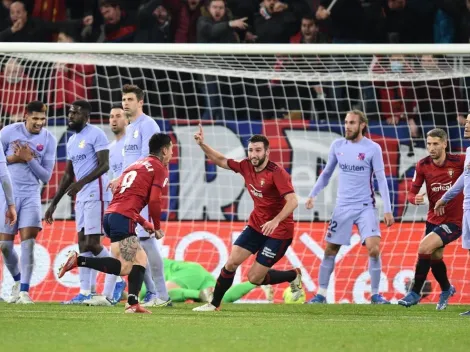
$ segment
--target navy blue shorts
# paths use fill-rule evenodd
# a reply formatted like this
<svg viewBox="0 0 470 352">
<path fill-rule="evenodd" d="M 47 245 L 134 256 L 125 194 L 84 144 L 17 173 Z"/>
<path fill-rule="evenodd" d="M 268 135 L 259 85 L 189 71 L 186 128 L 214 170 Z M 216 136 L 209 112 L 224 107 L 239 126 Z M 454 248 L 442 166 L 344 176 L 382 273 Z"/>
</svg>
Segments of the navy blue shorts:
<svg viewBox="0 0 470 352">
<path fill-rule="evenodd" d="M 135 227 L 136 229 L 136 224 L 134 221 L 127 217 L 118 213 L 108 213 L 104 215 L 103 223 L 103 227 L 106 234 L 110 239 L 112 243 L 114 242 L 118 242 L 124 239 L 132 236 L 136 236 Z"/>
<path fill-rule="evenodd" d="M 462 229 L 455 224 L 449 223 L 438 225 L 433 224 L 426 221 L 426 231 L 425 236 L 432 232 L 436 233 L 440 237 L 443 242 L 444 246 L 458 239 L 462 234 Z"/>
<path fill-rule="evenodd" d="M 249 226 L 246 226 L 234 243 L 234 244 L 247 250 L 256 255 L 257 252 L 256 261 L 260 264 L 267 267 L 271 267 L 283 257 L 287 249 L 292 242 L 292 239 L 276 239 L 259 233 Z"/>
</svg>

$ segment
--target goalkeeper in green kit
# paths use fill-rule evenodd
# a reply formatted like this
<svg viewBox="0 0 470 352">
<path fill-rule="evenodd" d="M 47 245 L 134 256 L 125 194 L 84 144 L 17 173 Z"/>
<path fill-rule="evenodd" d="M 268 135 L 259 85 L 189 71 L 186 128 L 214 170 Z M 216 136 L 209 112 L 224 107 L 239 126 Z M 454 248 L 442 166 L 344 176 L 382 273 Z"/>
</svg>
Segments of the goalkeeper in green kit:
<svg viewBox="0 0 470 352">
<path fill-rule="evenodd" d="M 167 259 L 163 259 L 164 265 L 164 274 L 167 288 L 170 298 L 174 302 L 183 302 L 190 300 L 201 302 L 210 302 L 212 299 L 212 293 L 216 284 L 216 279 L 200 264 L 193 262 L 178 261 Z M 238 300 L 258 286 L 248 282 L 243 282 L 230 288 L 223 297 L 223 301 L 226 303 L 234 302 Z M 261 286 L 265 294 L 268 301 L 272 302 L 274 293 L 271 285 Z M 143 286 L 140 295 L 141 297 L 145 296 L 145 286 Z"/>
</svg>

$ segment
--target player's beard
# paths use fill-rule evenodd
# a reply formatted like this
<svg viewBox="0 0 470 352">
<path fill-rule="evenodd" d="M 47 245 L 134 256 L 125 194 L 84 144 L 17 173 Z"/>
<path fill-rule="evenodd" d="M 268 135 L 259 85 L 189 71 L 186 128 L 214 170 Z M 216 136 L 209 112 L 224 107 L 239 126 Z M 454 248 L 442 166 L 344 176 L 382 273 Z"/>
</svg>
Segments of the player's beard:
<svg viewBox="0 0 470 352">
<path fill-rule="evenodd" d="M 356 130 L 358 131 L 352 133 L 352 134 L 348 136 L 349 135 L 345 134 L 345 138 L 348 140 L 355 140 L 359 135 L 359 130 Z"/>
<path fill-rule="evenodd" d="M 251 162 L 253 166 L 258 167 L 260 167 L 265 161 L 267 157 L 265 153 L 264 156 L 262 158 L 258 159 L 255 159 L 259 162 L 255 165 L 254 163 L 253 165 L 253 159 L 254 158 L 250 159 L 250 163 Z"/>
<path fill-rule="evenodd" d="M 73 122 L 71 123 L 69 122 L 67 126 L 68 128 L 68 130 L 75 131 L 77 132 L 82 130 L 84 126 L 84 123 Z"/>
</svg>

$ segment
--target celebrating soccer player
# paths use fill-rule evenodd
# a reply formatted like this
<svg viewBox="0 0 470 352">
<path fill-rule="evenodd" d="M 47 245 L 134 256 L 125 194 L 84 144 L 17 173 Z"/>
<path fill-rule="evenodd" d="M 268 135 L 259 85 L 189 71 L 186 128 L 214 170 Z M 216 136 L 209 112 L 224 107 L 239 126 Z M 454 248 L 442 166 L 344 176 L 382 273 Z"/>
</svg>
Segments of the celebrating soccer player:
<svg viewBox="0 0 470 352">
<path fill-rule="evenodd" d="M 14 199 L 18 215 L 18 222 L 12 226 L 0 221 L 0 239 L 4 261 L 15 281 L 9 303 L 28 304 L 34 303 L 29 295 L 30 282 L 34 265 L 34 251 L 35 241 L 42 228 L 41 189 L 42 184 L 49 182 L 55 162 L 57 142 L 55 137 L 44 127 L 46 123 L 46 107 L 41 101 L 31 101 L 26 108 L 25 122 L 14 123 L 3 128 L 1 140 L 4 151 L 2 157 L 6 157 L 13 184 Z M 20 266 L 18 269 L 18 257 L 13 245 L 14 239 L 19 229 L 21 244 L 21 253 Z M 0 212 L 5 213 L 6 203 L 2 200 Z"/>
<path fill-rule="evenodd" d="M 124 85 L 122 91 L 122 106 L 126 115 L 129 120 L 129 124 L 126 128 L 124 146 L 123 170 L 136 161 L 149 155 L 148 142 L 153 134 L 161 132 L 158 124 L 149 116 L 143 113 L 144 93 L 138 86 L 132 85 Z M 171 301 L 168 294 L 165 284 L 164 276 L 163 261 L 156 238 L 152 236 L 139 225 L 137 225 L 136 231 L 141 244 L 147 255 L 149 263 L 149 267 L 146 271 L 144 281 L 148 291 L 143 301 L 143 306 L 148 307 L 162 307 L 171 305 Z M 144 207 L 141 215 L 148 220 L 148 208 Z M 112 189 L 116 182 L 112 181 Z"/>
<path fill-rule="evenodd" d="M 470 176 L 469 178 L 470 170 L 470 147 L 466 149 L 466 153 L 463 172 L 455 183 L 435 204 L 434 209 L 437 216 L 442 216 L 447 212 L 458 212 L 458 202 L 456 206 L 448 206 L 454 198 L 458 196 L 463 191 L 463 210 L 462 233 L 462 248 L 470 250 Z M 464 138 L 470 139 L 470 113 L 466 120 L 464 132 Z M 470 311 L 459 314 L 463 316 L 470 316 Z"/>
<path fill-rule="evenodd" d="M 312 190 L 306 203 L 306 209 L 312 209 L 314 205 L 314 200 L 321 190 L 326 187 L 337 165 L 339 165 L 339 178 L 336 205 L 326 235 L 327 244 L 319 272 L 319 289 L 316 295 L 309 303 L 326 303 L 326 295 L 331 274 L 334 269 L 336 256 L 342 245 L 350 245 L 353 224 L 357 225 L 362 240 L 365 244 L 369 255 L 369 269 L 371 284 L 371 304 L 390 304 L 379 292 L 379 287 L 382 265 L 380 255 L 380 230 L 371 177 L 375 174 L 384 206 L 384 221 L 387 226 L 391 226 L 394 222 L 391 207 L 389 191 L 384 170 L 384 165 L 381 147 L 376 143 L 364 136 L 368 121 L 364 113 L 358 110 L 354 110 L 347 113 L 345 120 L 345 138 L 338 139 L 332 143 L 327 163 Z"/>
<path fill-rule="evenodd" d="M 239 173 L 244 177 L 247 188 L 254 202 L 254 209 L 250 215 L 249 222 L 233 245 L 232 250 L 217 280 L 212 301 L 202 306 L 192 309 L 196 311 L 214 311 L 219 309 L 223 297 L 232 284 L 237 268 L 252 255 L 256 254 L 256 259 L 248 273 L 248 279 L 252 284 L 259 285 L 277 284 L 290 281 L 294 301 L 298 300 L 302 292 L 301 274 L 299 268 L 286 271 L 274 270 L 270 268 L 281 259 L 292 242 L 294 230 L 293 212 L 299 204 L 291 182 L 290 175 L 280 166 L 269 160 L 269 141 L 265 136 L 255 135 L 250 138 L 248 148 L 248 158 L 239 162 L 232 159 L 228 159 L 205 143 L 202 126 L 199 126 L 199 132 L 195 134 L 194 138 L 207 157 L 218 166 Z"/>
<path fill-rule="evenodd" d="M 104 212 L 111 198 L 111 193 L 105 190 L 108 183 L 107 173 L 109 169 L 109 152 L 108 148 L 109 142 L 103 130 L 88 123 L 91 110 L 90 103 L 82 99 L 73 102 L 68 115 L 69 120 L 68 125 L 69 129 L 75 132 L 67 142 L 67 163 L 64 175 L 61 180 L 58 190 L 45 214 L 45 219 L 50 225 L 53 221 L 53 214 L 59 201 L 66 194 L 72 197 L 76 196 L 75 209 L 75 215 L 76 229 L 78 233 L 78 243 L 81 256 L 94 257 L 108 257 L 109 251 L 101 245 L 102 227 Z M 80 304 L 91 297 L 92 277 L 91 269 L 86 268 L 79 269 L 80 287 L 79 294 L 64 304 Z"/>
<path fill-rule="evenodd" d="M 111 180 L 117 179 L 122 174 L 122 169 L 125 135 L 125 131 L 128 121 L 121 104 L 113 107 L 110 112 L 109 123 L 110 126 L 115 138 L 109 145 L 109 160 L 110 168 L 109 172 Z M 123 293 L 126 287 L 126 283 L 120 276 L 110 275 L 106 275 L 103 292 L 103 295 L 94 295 L 89 299 L 86 300 L 82 303 L 92 306 L 111 306 L 117 304 L 123 296 Z M 92 273 L 97 271 L 93 270 Z"/>
<path fill-rule="evenodd" d="M 463 194 L 459 193 L 448 205 L 453 211 L 440 215 L 435 214 L 434 209 L 435 204 L 444 194 L 455 183 L 462 173 L 464 168 L 465 155 L 455 155 L 447 154 L 445 150 L 447 146 L 447 135 L 444 130 L 437 128 L 427 132 L 427 148 L 429 156 L 422 159 L 417 163 L 411 190 L 408 195 L 409 202 L 417 205 L 424 204 L 424 194 L 419 194 L 422 184 L 426 181 L 426 191 L 429 201 L 425 236 L 421 242 L 418 251 L 418 258 L 415 269 L 414 282 L 410 292 L 397 303 L 403 306 L 409 307 L 418 303 L 421 298 L 421 291 L 430 269 L 431 269 L 442 290 L 436 309 L 441 311 L 447 307 L 449 298 L 454 295 L 456 291 L 455 287 L 451 285 L 447 276 L 447 269 L 443 259 L 444 246 L 459 238 L 462 232 L 463 200 Z"/>
<path fill-rule="evenodd" d="M 167 166 L 172 156 L 172 143 L 170 137 L 164 134 L 156 134 L 151 137 L 149 144 L 150 155 L 134 163 L 125 169 L 118 181 L 113 198 L 104 218 L 104 226 L 106 234 L 111 238 L 111 250 L 114 257 L 102 258 L 93 258 L 80 256 L 75 252 L 71 252 L 65 264 L 61 267 L 58 277 L 60 278 L 68 271 L 76 267 L 81 268 L 85 267 L 116 275 L 128 275 L 129 287 L 128 303 L 125 309 L 125 313 L 152 313 L 139 305 L 138 300 L 139 292 L 142 286 L 147 264 L 147 256 L 136 236 L 135 230 L 136 220 L 147 231 L 158 238 L 163 238 L 163 232 L 160 228 L 161 202 L 162 189 L 168 185 L 168 171 Z M 139 214 L 147 204 L 154 226 L 146 220 Z"/>
</svg>

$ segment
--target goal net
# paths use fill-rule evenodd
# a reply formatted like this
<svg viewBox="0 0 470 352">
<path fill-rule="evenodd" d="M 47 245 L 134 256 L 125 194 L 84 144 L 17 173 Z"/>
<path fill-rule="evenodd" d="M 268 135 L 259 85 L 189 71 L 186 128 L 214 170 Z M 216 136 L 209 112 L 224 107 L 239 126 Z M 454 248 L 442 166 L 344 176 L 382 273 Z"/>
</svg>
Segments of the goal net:
<svg viewBox="0 0 470 352">
<path fill-rule="evenodd" d="M 127 83 L 137 84 L 146 91 L 144 112 L 155 118 L 161 129 L 171 136 L 175 145 L 174 158 L 170 165 L 170 185 L 163 217 L 166 236 L 160 243 L 163 254 L 169 258 L 198 262 L 216 276 L 227 259 L 232 243 L 245 226 L 253 204 L 240 175 L 216 167 L 208 162 L 193 139 L 198 123 L 203 123 L 207 143 L 230 158 L 243 159 L 249 136 L 259 133 L 265 134 L 271 142 L 270 159 L 280 164 L 291 174 L 300 205 L 295 212 L 296 229 L 295 239 L 276 268 L 300 267 L 308 300 L 316 292 L 318 272 L 325 244 L 324 239 L 330 215 L 335 205 L 337 178 L 336 172 L 327 187 L 318 197 L 313 211 L 306 210 L 303 203 L 326 163 L 331 142 L 343 134 L 343 121 L 347 110 L 362 109 L 369 117 L 369 137 L 381 145 L 396 223 L 389 229 L 382 227 L 382 279 L 380 288 L 386 298 L 395 301 L 406 293 L 406 283 L 412 278 L 419 243 L 424 234 L 427 206 L 412 206 L 406 199 L 417 161 L 426 156 L 425 133 L 436 126 L 445 129 L 450 136 L 449 151 L 461 154 L 469 144 L 463 138 L 462 119 L 467 118 L 470 89 L 470 58 L 460 54 L 460 48 L 450 51 L 441 47 L 419 46 L 290 46 L 229 45 L 213 46 L 109 45 L 1 44 L 0 49 L 0 113 L 2 126 L 22 120 L 26 103 L 36 98 L 48 105 L 48 127 L 58 139 L 57 161 L 51 181 L 42 189 L 42 203 L 45 210 L 56 191 L 66 163 L 67 113 L 70 103 L 77 99 L 87 98 L 93 106 L 91 122 L 101 127 L 112 141 L 114 137 L 108 125 L 110 108 L 121 100 L 121 86 Z M 35 250 L 36 263 L 33 274 L 31 294 L 35 300 L 58 301 L 70 298 L 79 290 L 78 273 L 73 273 L 64 280 L 58 280 L 56 274 L 68 251 L 76 246 L 73 200 L 66 195 L 57 208 L 53 225 L 44 225 Z M 366 303 L 370 297 L 370 279 L 367 267 L 368 256 L 354 228 L 350 246 L 343 247 L 337 258 L 327 297 L 329 302 Z M 444 257 L 450 278 L 459 293 L 452 303 L 470 303 L 470 261 L 459 240 L 447 246 Z M 267 300 L 261 289 L 255 289 L 242 299 L 246 302 L 262 302 Z M 4 266 L 1 295 L 9 296 L 12 279 Z M 253 258 L 238 269 L 235 282 L 245 281 Z M 441 290 L 430 273 L 432 291 L 429 299 L 434 303 Z M 275 301 L 280 303 L 286 284 L 275 288 Z M 380 218 L 383 214 L 381 198 L 376 194 Z M 102 287 L 103 276 L 98 277 L 98 292 Z"/>
</svg>

